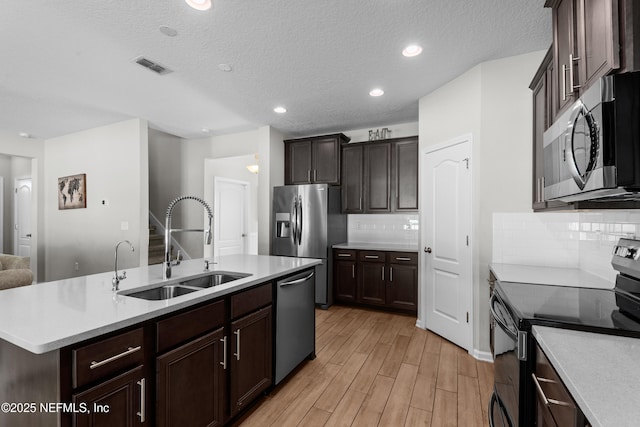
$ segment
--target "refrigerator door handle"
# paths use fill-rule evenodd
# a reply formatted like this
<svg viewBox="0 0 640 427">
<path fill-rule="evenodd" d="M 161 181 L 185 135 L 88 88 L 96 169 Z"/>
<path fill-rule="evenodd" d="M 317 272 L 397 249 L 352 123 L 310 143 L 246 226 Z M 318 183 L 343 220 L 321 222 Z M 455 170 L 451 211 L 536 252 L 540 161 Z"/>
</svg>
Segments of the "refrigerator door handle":
<svg viewBox="0 0 640 427">
<path fill-rule="evenodd" d="M 292 235 L 294 244 L 296 243 L 297 239 L 297 215 L 298 211 L 297 202 L 297 196 L 293 198 L 292 208 L 292 212 L 291 216 L 292 220 Z"/>
<path fill-rule="evenodd" d="M 299 211 L 298 218 L 298 245 L 301 245 L 301 241 L 303 226 L 303 219 L 302 200 L 302 196 L 298 196 L 298 207 Z"/>
</svg>

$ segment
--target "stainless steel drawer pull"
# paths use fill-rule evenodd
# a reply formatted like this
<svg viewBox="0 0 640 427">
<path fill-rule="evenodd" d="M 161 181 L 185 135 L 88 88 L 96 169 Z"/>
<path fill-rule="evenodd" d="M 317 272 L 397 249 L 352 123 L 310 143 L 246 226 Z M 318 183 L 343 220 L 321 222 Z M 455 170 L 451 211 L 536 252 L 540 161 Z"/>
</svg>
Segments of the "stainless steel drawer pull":
<svg viewBox="0 0 640 427">
<path fill-rule="evenodd" d="M 411 258 L 407 257 L 396 257 L 395 259 L 399 261 L 411 261 Z"/>
<path fill-rule="evenodd" d="M 350 254 L 340 253 L 339 252 L 338 257 L 349 257 L 352 255 Z"/>
<path fill-rule="evenodd" d="M 227 369 L 227 336 L 224 336 L 223 339 L 219 340 L 223 342 L 223 361 L 219 363 L 223 366 L 224 371 L 225 370 Z"/>
<path fill-rule="evenodd" d="M 146 395 L 145 386 L 145 378 L 143 378 L 139 381 L 137 381 L 137 383 L 140 387 L 140 411 L 135 414 L 140 417 L 140 422 L 144 424 L 146 417 L 146 410 L 145 399 Z"/>
<path fill-rule="evenodd" d="M 379 256 L 375 255 L 365 255 L 365 258 L 368 259 L 379 259 Z"/>
<path fill-rule="evenodd" d="M 390 267 L 390 271 L 389 273 L 390 277 L 389 281 L 392 282 L 393 282 L 393 267 Z"/>
<path fill-rule="evenodd" d="M 574 405 L 566 402 L 548 398 L 546 396 L 540 385 L 540 382 L 552 383 L 556 383 L 555 381 L 540 377 L 540 378 L 535 375 L 535 373 L 531 373 L 532 377 L 538 393 L 543 400 L 543 402 L 547 407 L 551 404 L 559 406 L 573 407 Z"/>
<path fill-rule="evenodd" d="M 89 367 L 90 369 L 94 369 L 104 365 L 121 358 L 141 350 L 142 346 L 138 346 L 136 347 L 128 347 L 128 350 L 99 362 L 93 361 L 91 362 Z"/>
<path fill-rule="evenodd" d="M 355 278 L 355 264 L 352 264 L 352 278 Z"/>
<path fill-rule="evenodd" d="M 238 331 L 234 331 L 234 333 L 237 337 L 237 352 L 233 354 L 236 356 L 236 360 L 240 361 L 240 329 L 236 330 Z"/>
</svg>

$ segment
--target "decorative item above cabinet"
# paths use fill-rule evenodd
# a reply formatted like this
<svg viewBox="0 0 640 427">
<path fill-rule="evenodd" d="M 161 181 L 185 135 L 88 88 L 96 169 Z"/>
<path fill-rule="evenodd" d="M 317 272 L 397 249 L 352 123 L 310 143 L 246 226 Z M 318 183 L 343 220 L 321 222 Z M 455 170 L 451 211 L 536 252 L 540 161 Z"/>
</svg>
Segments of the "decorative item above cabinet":
<svg viewBox="0 0 640 427">
<path fill-rule="evenodd" d="M 324 183 L 335 185 L 340 185 L 341 146 L 349 142 L 350 138 L 341 133 L 304 138 L 285 140 L 285 185 Z"/>
<path fill-rule="evenodd" d="M 418 212 L 418 136 L 395 138 L 382 141 L 350 143 L 342 146 L 342 165 L 341 169 L 342 195 L 342 212 L 351 214 L 368 213 Z"/>
</svg>

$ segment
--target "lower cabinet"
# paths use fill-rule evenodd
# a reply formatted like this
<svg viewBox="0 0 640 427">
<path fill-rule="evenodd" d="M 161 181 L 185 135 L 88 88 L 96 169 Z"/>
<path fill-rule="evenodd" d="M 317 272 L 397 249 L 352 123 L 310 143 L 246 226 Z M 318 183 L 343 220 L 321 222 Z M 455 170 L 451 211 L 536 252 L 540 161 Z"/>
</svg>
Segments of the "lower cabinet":
<svg viewBox="0 0 640 427">
<path fill-rule="evenodd" d="M 269 282 L 211 302 L 138 325 L 135 329 L 103 337 L 65 349 L 61 355 L 61 378 L 61 401 L 73 403 L 78 410 L 62 416 L 61 425 L 82 427 L 115 426 L 223 426 L 273 384 L 273 327 L 272 314 L 273 284 Z"/>
<path fill-rule="evenodd" d="M 269 306 L 231 322 L 232 352 L 230 363 L 230 376 L 231 417 L 235 415 L 245 407 L 272 384 L 272 310 Z"/>
<path fill-rule="evenodd" d="M 225 374 L 225 337 L 223 327 L 215 331 L 166 353 L 156 358 L 157 380 L 157 392 L 156 425 L 160 427 L 185 425 L 202 426 L 218 426 L 224 424 L 224 403 L 226 399 Z"/>
<path fill-rule="evenodd" d="M 334 263 L 334 297 L 337 302 L 350 303 L 385 309 L 399 310 L 413 314 L 417 312 L 418 258 L 418 254 L 414 252 L 395 252 L 333 249 Z"/>
<path fill-rule="evenodd" d="M 72 402 L 79 411 L 73 414 L 73 426 L 80 427 L 117 426 L 140 426 L 147 425 L 146 397 L 146 382 L 142 365 L 115 377 L 100 383 L 82 392 L 72 395 Z"/>
</svg>

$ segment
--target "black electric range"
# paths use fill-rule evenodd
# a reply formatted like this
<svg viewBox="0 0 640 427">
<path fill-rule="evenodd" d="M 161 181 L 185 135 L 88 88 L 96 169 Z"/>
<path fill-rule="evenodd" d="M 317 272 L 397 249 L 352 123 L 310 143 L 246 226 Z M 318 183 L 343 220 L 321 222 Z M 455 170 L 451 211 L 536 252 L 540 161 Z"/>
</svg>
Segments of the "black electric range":
<svg viewBox="0 0 640 427">
<path fill-rule="evenodd" d="M 494 389 L 489 410 L 489 419 L 491 427 L 529 427 L 535 425 L 535 397 L 531 376 L 535 367 L 535 343 L 531 331 L 532 325 L 537 325 L 640 338 L 640 240 L 621 239 L 614 249 L 611 264 L 618 273 L 614 289 L 580 288 L 576 287 L 507 282 L 496 282 L 490 302 L 491 314 L 491 348 L 494 361 Z"/>
</svg>

